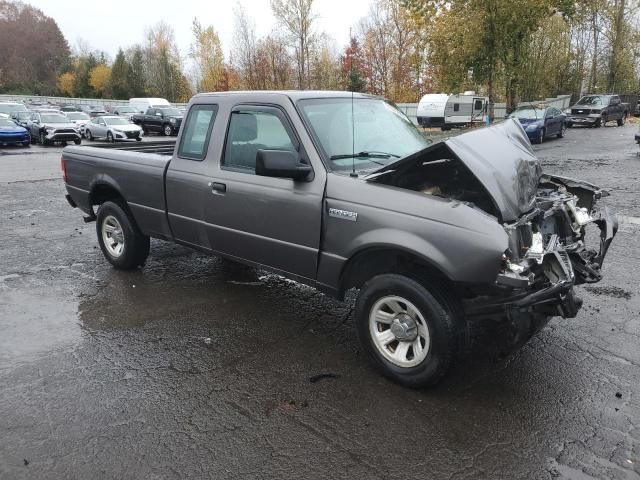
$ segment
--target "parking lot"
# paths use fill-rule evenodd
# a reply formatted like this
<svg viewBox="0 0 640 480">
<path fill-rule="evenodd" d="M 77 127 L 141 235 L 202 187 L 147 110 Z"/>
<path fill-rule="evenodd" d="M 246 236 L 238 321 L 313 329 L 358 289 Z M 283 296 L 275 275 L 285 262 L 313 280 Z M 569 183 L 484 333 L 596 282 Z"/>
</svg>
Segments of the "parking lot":
<svg viewBox="0 0 640 480">
<path fill-rule="evenodd" d="M 603 202 L 620 215 L 620 228 L 606 259 L 604 280 L 595 286 L 577 287 L 585 305 L 575 320 L 556 318 L 520 351 L 503 359 L 488 355 L 490 345 L 479 345 L 445 382 L 430 391 L 413 391 L 384 380 L 361 358 L 351 319 L 352 303 L 338 303 L 309 288 L 274 276 L 237 267 L 178 246 L 153 240 L 146 268 L 132 273 L 113 270 L 99 251 L 93 223 L 84 224 L 81 213 L 67 206 L 59 171 L 60 147 L 0 148 L 0 232 L 3 255 L 0 265 L 0 478 L 136 479 L 213 478 L 300 478 L 611 479 L 640 480 L 640 204 L 640 157 L 633 136 L 637 125 L 613 126 L 596 129 L 570 129 L 564 139 L 548 141 L 536 148 L 546 171 L 593 182 L 612 192 Z"/>
</svg>

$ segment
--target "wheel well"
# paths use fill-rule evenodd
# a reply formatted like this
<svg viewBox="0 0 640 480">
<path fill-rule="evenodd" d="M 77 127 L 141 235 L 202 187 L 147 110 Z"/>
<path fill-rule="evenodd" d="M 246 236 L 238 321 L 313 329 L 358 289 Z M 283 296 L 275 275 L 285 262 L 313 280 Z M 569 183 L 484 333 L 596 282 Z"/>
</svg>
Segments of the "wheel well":
<svg viewBox="0 0 640 480">
<path fill-rule="evenodd" d="M 90 194 L 90 205 L 99 205 L 107 201 L 120 200 L 124 201 L 124 199 L 117 189 L 109 185 L 103 184 L 99 184 L 94 186 Z"/>
<path fill-rule="evenodd" d="M 404 274 L 417 279 L 437 279 L 438 283 L 443 283 L 447 285 L 452 285 L 450 279 L 440 270 L 426 260 L 413 253 L 398 249 L 380 248 L 372 248 L 358 253 L 349 260 L 343 269 L 340 280 L 340 292 L 342 293 L 351 288 L 359 288 L 368 280 L 377 275 L 387 273 L 395 273 Z"/>
</svg>

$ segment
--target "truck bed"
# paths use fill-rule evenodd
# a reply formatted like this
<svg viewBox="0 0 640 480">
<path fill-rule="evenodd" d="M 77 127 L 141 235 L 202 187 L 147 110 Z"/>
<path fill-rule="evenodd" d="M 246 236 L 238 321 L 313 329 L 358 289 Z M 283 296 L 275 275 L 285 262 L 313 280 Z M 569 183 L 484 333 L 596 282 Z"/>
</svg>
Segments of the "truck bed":
<svg viewBox="0 0 640 480">
<path fill-rule="evenodd" d="M 148 235 L 164 238 L 171 237 L 165 213 L 165 193 L 164 176 L 175 146 L 175 141 L 168 142 L 151 142 L 124 144 L 103 144 L 92 146 L 73 146 L 65 147 L 62 154 L 67 178 L 67 187 L 78 207 L 91 217 L 98 196 L 117 192 L 127 205 L 136 220 L 141 231 Z"/>
</svg>

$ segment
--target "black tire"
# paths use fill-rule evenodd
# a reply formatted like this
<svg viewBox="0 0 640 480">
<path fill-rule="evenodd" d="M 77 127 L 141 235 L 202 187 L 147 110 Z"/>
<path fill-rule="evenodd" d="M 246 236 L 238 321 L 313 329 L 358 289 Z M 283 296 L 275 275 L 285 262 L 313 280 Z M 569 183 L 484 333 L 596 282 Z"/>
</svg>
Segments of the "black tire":
<svg viewBox="0 0 640 480">
<path fill-rule="evenodd" d="M 61 144 L 61 146 L 65 147 L 66 145 L 67 147 L 67 141 L 62 141 Z"/>
<path fill-rule="evenodd" d="M 163 127 L 162 132 L 165 136 L 169 136 L 173 135 L 173 128 L 171 127 L 172 126 L 168 124 Z"/>
<path fill-rule="evenodd" d="M 596 120 L 595 124 L 594 125 L 595 128 L 599 128 L 604 125 L 606 124 L 606 120 L 603 116 L 603 118 Z"/>
<path fill-rule="evenodd" d="M 45 133 L 41 131 L 39 134 L 39 143 L 43 146 L 48 144 L 48 141 L 46 140 Z"/>
<path fill-rule="evenodd" d="M 24 142 L 23 145 L 24 147 L 29 148 L 31 146 L 31 142 L 30 141 L 28 142 Z"/>
<path fill-rule="evenodd" d="M 136 137 L 136 141 L 140 142 L 141 140 L 142 142 L 142 138 L 140 137 Z"/>
<path fill-rule="evenodd" d="M 542 144 L 544 140 L 545 136 L 545 132 L 546 133 L 544 128 L 542 128 L 538 136 L 532 143 L 537 144 Z"/>
<path fill-rule="evenodd" d="M 385 376 L 402 385 L 413 388 L 421 388 L 433 386 L 442 379 L 459 355 L 462 335 L 459 320 L 456 316 L 457 309 L 451 307 L 445 296 L 441 294 L 433 287 L 428 287 L 409 277 L 397 274 L 383 274 L 372 278 L 361 288 L 356 304 L 355 317 L 357 334 L 363 350 L 370 362 Z M 427 324 L 430 342 L 425 358 L 414 366 L 401 366 L 394 363 L 384 356 L 372 335 L 370 324 L 370 315 L 377 302 L 387 296 L 398 296 L 410 302 L 417 308 Z M 393 341 L 387 345 L 393 345 Z"/>
<path fill-rule="evenodd" d="M 107 134 L 107 142 L 110 143 L 115 143 L 115 140 L 113 134 L 109 131 Z"/>
<path fill-rule="evenodd" d="M 624 126 L 625 122 L 625 117 L 624 115 L 619 119 L 617 121 L 617 125 L 620 126 Z"/>
<path fill-rule="evenodd" d="M 566 130 L 567 127 L 565 123 L 562 123 L 560 131 L 557 136 L 559 137 L 557 138 L 562 138 L 565 136 Z"/>
<path fill-rule="evenodd" d="M 142 127 L 143 133 L 144 135 L 148 135 L 149 133 L 149 132 L 148 128 L 144 127 Z"/>
<path fill-rule="evenodd" d="M 105 258 L 117 269 L 128 270 L 134 269 L 139 266 L 143 266 L 148 256 L 150 245 L 150 241 L 149 237 L 142 234 L 127 207 L 119 202 L 108 201 L 100 205 L 97 215 L 96 230 L 99 244 Z M 112 254 L 105 245 L 102 232 L 104 221 L 110 217 L 114 217 L 122 228 L 123 239 L 123 248 L 121 253 L 117 256 Z"/>
<path fill-rule="evenodd" d="M 74 139 L 74 144 L 77 145 L 81 145 L 81 139 Z"/>
<path fill-rule="evenodd" d="M 92 141 L 94 140 L 94 138 L 91 133 L 90 130 L 85 130 L 85 135 L 87 139 L 87 140 Z"/>
<path fill-rule="evenodd" d="M 567 122 L 566 125 L 567 128 L 571 128 L 573 127 L 573 123 L 571 122 Z"/>
</svg>

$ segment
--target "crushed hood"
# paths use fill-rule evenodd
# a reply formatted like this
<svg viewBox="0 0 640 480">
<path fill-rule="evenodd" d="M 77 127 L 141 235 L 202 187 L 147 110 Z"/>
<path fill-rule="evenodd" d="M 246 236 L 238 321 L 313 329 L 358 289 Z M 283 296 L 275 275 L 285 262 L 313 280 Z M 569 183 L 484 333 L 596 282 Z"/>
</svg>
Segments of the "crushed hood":
<svg viewBox="0 0 640 480">
<path fill-rule="evenodd" d="M 442 148 L 442 144 L 446 145 L 452 154 L 467 167 L 486 189 L 505 222 L 515 220 L 534 207 L 535 196 L 542 173 L 541 163 L 534 154 L 527 136 L 523 128 L 517 120 L 510 119 L 496 125 L 471 131 L 430 146 L 422 150 L 391 163 L 371 173 L 366 180 L 373 180 L 386 172 L 400 170 L 406 166 L 422 159 L 425 155 Z"/>
</svg>

